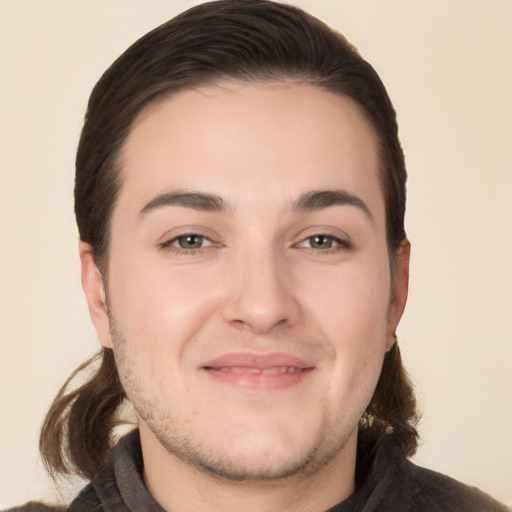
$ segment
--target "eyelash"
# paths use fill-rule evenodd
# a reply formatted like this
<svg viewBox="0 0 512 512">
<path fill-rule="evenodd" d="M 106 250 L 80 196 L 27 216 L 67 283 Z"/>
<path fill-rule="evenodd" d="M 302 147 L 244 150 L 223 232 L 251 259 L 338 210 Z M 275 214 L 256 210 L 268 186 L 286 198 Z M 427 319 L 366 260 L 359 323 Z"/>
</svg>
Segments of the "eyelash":
<svg viewBox="0 0 512 512">
<path fill-rule="evenodd" d="M 335 236 L 323 233 L 319 233 L 308 236 L 296 245 L 307 250 L 313 251 L 317 253 L 320 252 L 325 254 L 329 254 L 334 253 L 341 251 L 347 251 L 352 249 L 352 245 L 347 241 Z M 327 239 L 331 243 L 331 247 L 323 248 L 305 247 L 301 244 L 303 244 L 309 241 L 311 243 L 315 239 L 322 239 L 320 238 Z M 332 245 L 336 245 L 333 248 Z"/>
<path fill-rule="evenodd" d="M 172 252 L 179 255 L 192 255 L 202 253 L 210 247 L 215 245 L 209 237 L 195 233 L 185 233 L 166 241 L 159 245 L 159 248 Z M 200 247 L 194 248 L 195 247 L 189 248 L 180 247 L 174 244 L 180 242 L 178 241 L 183 240 L 194 237 L 202 240 L 200 242 L 209 241 L 208 245 Z"/>
<path fill-rule="evenodd" d="M 178 255 L 191 255 L 200 254 L 207 250 L 211 247 L 216 245 L 209 237 L 195 233 L 185 233 L 160 244 L 158 248 L 173 252 Z M 307 237 L 294 246 L 317 253 L 329 254 L 344 251 L 352 250 L 352 245 L 347 241 L 335 236 L 322 233 L 318 233 Z M 186 248 L 177 246 L 182 240 L 193 237 L 199 239 L 201 244 L 205 241 L 209 241 L 206 246 Z M 326 248 L 305 247 L 301 245 L 309 241 L 310 245 L 316 239 L 324 239 L 332 245 Z"/>
</svg>

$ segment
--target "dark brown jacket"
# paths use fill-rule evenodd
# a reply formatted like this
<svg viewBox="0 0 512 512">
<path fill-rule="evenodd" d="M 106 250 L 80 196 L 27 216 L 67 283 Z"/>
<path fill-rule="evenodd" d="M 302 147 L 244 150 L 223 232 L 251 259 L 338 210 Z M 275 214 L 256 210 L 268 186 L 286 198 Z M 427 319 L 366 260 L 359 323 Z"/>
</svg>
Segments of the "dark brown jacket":
<svg viewBox="0 0 512 512">
<path fill-rule="evenodd" d="M 417 466 L 404 457 L 400 448 L 391 434 L 382 438 L 365 453 L 358 453 L 357 483 L 356 490 L 349 498 L 332 508 L 327 512 L 506 512 L 507 508 L 477 489 L 470 487 L 438 473 Z M 11 509 L 7 512 L 165 512 L 148 492 L 142 478 L 142 456 L 138 432 L 134 431 L 121 440 L 113 451 L 109 460 L 100 470 L 93 482 L 86 486 L 68 508 L 49 507 L 40 503 L 32 502 L 22 507 Z"/>
</svg>

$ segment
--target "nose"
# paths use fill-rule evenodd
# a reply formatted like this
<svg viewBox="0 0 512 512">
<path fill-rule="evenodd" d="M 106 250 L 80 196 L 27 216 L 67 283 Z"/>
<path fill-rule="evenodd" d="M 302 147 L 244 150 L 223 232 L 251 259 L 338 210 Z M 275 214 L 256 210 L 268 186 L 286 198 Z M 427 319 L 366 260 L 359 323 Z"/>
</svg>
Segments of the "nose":
<svg viewBox="0 0 512 512">
<path fill-rule="evenodd" d="M 290 326 L 295 323 L 300 316 L 300 309 L 299 304 L 294 295 L 294 286 L 292 273 L 282 261 L 270 250 L 240 257 L 235 266 L 236 270 L 231 266 L 229 294 L 225 301 L 223 309 L 224 320 L 231 324 L 251 331 L 256 334 L 266 334 L 277 327 Z"/>
</svg>

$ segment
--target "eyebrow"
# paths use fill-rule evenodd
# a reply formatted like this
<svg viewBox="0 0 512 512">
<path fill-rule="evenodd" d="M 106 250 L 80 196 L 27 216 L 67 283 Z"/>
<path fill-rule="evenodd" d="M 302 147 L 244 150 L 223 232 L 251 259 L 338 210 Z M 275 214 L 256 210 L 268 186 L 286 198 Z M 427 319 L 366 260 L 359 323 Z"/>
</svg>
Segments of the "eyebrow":
<svg viewBox="0 0 512 512">
<path fill-rule="evenodd" d="M 221 197 L 216 195 L 197 192 L 193 192 L 173 191 L 174 192 L 165 193 L 157 196 L 145 205 L 140 212 L 142 216 L 154 210 L 164 207 L 177 207 L 188 208 L 200 211 L 213 212 L 226 212 L 230 210 L 226 202 Z"/>
<path fill-rule="evenodd" d="M 166 193 L 160 194 L 150 201 L 141 209 L 140 214 L 143 216 L 154 210 L 166 207 L 177 207 L 188 208 L 200 211 L 222 213 L 234 211 L 222 197 L 212 194 L 197 192 L 174 191 Z M 333 206 L 352 206 L 358 208 L 362 211 L 371 219 L 373 218 L 369 208 L 360 198 L 344 190 L 325 190 L 321 191 L 313 191 L 303 194 L 292 204 L 291 212 L 309 212 L 321 210 Z"/>
<path fill-rule="evenodd" d="M 346 205 L 358 208 L 362 211 L 372 220 L 373 218 L 369 208 L 363 200 L 356 196 L 344 190 L 324 190 L 322 191 L 314 191 L 304 194 L 295 201 L 292 207 L 292 211 L 299 212 L 308 211 L 308 212 L 320 210 L 333 206 L 342 206 Z"/>
</svg>

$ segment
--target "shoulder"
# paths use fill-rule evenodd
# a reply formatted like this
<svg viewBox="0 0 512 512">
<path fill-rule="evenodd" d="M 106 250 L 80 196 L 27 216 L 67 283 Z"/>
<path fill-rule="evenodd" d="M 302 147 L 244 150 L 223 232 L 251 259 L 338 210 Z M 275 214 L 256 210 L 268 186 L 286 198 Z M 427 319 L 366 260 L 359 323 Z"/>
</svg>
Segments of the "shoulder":
<svg viewBox="0 0 512 512">
<path fill-rule="evenodd" d="M 404 473 L 405 480 L 409 482 L 409 497 L 412 510 L 435 512 L 507 512 L 508 508 L 477 488 L 466 485 L 450 477 L 428 469 L 417 466 L 406 459 L 401 468 Z"/>
<path fill-rule="evenodd" d="M 366 504 L 370 507 L 363 510 L 402 512 L 510 512 L 508 508 L 477 488 L 466 485 L 452 478 L 437 472 L 418 466 L 405 457 L 401 445 L 392 433 L 379 438 L 372 449 L 371 464 L 364 484 L 367 488 L 368 498 Z"/>
<path fill-rule="evenodd" d="M 24 505 L 4 510 L 1 512 L 65 512 L 67 507 L 59 506 L 54 506 L 46 504 L 39 502 L 31 501 Z"/>
</svg>

